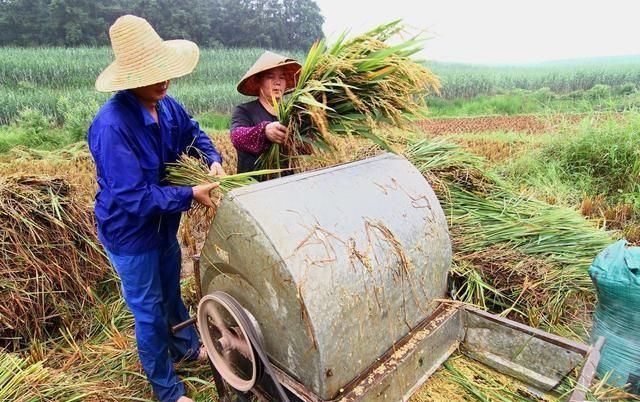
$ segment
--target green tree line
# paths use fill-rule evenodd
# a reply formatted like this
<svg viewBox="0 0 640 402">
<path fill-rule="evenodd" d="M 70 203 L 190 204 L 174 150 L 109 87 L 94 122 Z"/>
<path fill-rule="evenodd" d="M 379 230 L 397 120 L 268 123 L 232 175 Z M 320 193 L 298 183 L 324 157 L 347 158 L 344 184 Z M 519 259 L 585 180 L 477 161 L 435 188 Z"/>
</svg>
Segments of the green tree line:
<svg viewBox="0 0 640 402">
<path fill-rule="evenodd" d="M 315 0 L 104 0 L 0 0 L 0 46 L 18 46 L 22 47 L 41 46 L 97 46 L 109 44 L 108 28 L 120 15 L 133 14 L 147 19 L 163 39 L 189 39 L 205 47 L 255 47 L 279 49 L 306 49 L 316 40 L 323 36 L 322 29 L 324 19 Z"/>
</svg>

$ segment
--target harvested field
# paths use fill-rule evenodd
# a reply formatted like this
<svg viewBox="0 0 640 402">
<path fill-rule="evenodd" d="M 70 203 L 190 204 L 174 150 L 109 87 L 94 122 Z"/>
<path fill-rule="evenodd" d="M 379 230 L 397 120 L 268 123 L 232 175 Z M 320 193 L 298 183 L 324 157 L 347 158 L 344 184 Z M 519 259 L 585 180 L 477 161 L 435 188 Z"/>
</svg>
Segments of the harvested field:
<svg viewBox="0 0 640 402">
<path fill-rule="evenodd" d="M 484 157 L 491 162 L 498 162 L 510 159 L 518 155 L 522 151 L 524 142 L 508 142 L 498 141 L 486 138 L 452 138 L 453 141 L 474 154 Z"/>
<path fill-rule="evenodd" d="M 610 118 L 611 114 L 566 114 L 562 115 L 525 115 L 503 116 L 487 116 L 452 118 L 437 118 L 424 120 L 417 123 L 419 128 L 426 133 L 430 135 L 436 135 L 470 133 L 478 133 L 499 131 L 506 132 L 519 132 L 531 134 L 536 134 L 552 132 L 564 126 L 578 123 L 584 119 L 588 119 L 592 121 L 601 121 Z"/>
<path fill-rule="evenodd" d="M 442 118 L 425 120 L 418 123 L 420 128 L 430 135 L 438 135 L 460 133 L 475 133 L 493 131 L 513 131 L 529 133 L 542 133 L 550 130 L 553 126 L 543 118 L 538 116 L 484 116 L 480 117 L 450 118 Z"/>
</svg>

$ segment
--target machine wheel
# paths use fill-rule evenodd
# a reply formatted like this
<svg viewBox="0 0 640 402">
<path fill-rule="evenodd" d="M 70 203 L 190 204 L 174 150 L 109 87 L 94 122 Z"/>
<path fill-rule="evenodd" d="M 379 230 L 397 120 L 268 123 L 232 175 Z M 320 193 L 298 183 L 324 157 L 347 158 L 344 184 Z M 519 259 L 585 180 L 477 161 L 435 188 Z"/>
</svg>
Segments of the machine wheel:
<svg viewBox="0 0 640 402">
<path fill-rule="evenodd" d="M 250 339 L 242 325 L 233 307 L 229 305 L 228 301 L 217 292 L 203 297 L 198 305 L 198 326 L 202 341 L 213 364 L 225 381 L 234 388 L 241 391 L 249 391 L 260 377 L 263 369 L 262 364 L 251 345 Z"/>
<path fill-rule="evenodd" d="M 198 306 L 197 321 L 201 337 L 210 359 L 221 377 L 234 389 L 245 392 L 251 390 L 261 378 L 263 372 L 267 374 L 275 388 L 275 396 L 279 401 L 286 402 L 290 400 L 285 390 L 275 377 L 266 353 L 263 347 L 263 341 L 259 326 L 255 318 L 232 297 L 224 292 L 216 291 L 202 298 Z"/>
</svg>

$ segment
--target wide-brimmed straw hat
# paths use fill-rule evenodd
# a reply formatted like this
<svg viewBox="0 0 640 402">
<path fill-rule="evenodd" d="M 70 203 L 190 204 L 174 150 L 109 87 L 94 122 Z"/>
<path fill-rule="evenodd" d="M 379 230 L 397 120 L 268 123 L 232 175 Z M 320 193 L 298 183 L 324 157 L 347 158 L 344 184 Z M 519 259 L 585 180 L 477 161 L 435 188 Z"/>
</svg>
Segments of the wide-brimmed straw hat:
<svg viewBox="0 0 640 402">
<path fill-rule="evenodd" d="M 97 78 L 95 86 L 98 91 L 106 92 L 143 87 L 189 74 L 196 67 L 199 57 L 199 50 L 196 44 L 187 40 L 171 40 L 163 41 L 151 26 L 145 19 L 131 15 L 126 15 L 118 18 L 110 28 L 109 33 L 113 50 L 115 55 L 115 61 L 108 66 Z"/>
<path fill-rule="evenodd" d="M 302 66 L 295 60 L 266 50 L 256 61 L 252 67 L 248 70 L 237 85 L 237 90 L 242 94 L 250 96 L 259 96 L 260 82 L 258 78 L 258 74 L 265 71 L 278 67 L 283 67 L 286 79 L 286 85 L 285 92 L 295 87 L 297 76 Z"/>
</svg>

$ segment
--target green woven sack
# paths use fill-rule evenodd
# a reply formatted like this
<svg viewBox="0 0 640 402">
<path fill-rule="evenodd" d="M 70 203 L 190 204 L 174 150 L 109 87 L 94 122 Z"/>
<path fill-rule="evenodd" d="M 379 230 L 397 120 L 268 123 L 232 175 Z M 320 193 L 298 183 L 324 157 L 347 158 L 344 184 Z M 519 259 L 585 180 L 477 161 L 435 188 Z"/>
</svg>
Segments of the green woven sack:
<svg viewBox="0 0 640 402">
<path fill-rule="evenodd" d="M 589 269 L 589 273 L 596 288 L 598 299 L 591 336 L 593 342 L 600 336 L 604 336 L 605 340 L 597 373 L 601 379 L 610 372 L 611 374 L 607 382 L 612 385 L 620 387 L 627 385 L 629 391 L 640 395 L 640 247 L 628 247 L 626 240 L 621 240 L 609 246 L 596 257 Z"/>
</svg>

